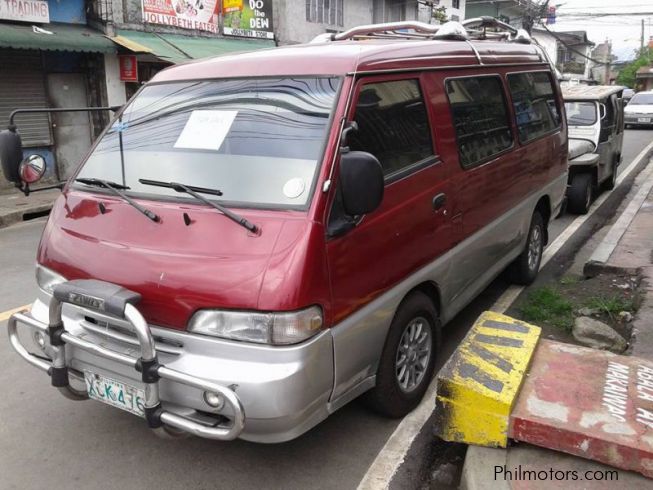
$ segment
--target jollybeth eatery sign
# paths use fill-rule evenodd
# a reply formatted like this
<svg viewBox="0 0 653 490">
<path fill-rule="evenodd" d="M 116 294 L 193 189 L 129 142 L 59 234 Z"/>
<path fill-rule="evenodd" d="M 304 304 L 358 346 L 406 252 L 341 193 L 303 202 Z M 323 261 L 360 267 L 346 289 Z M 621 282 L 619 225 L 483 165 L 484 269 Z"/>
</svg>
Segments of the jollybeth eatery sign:
<svg viewBox="0 0 653 490">
<path fill-rule="evenodd" d="M 142 13 L 144 22 L 148 23 L 165 25 L 177 27 L 185 29 L 192 29 L 206 31 L 214 33 L 218 33 L 218 18 L 220 9 L 219 0 L 142 0 Z"/>
<path fill-rule="evenodd" d="M 49 10 L 47 1 L 33 0 L 0 0 L 0 19 L 4 19 L 16 21 L 43 23 L 49 23 Z"/>
</svg>

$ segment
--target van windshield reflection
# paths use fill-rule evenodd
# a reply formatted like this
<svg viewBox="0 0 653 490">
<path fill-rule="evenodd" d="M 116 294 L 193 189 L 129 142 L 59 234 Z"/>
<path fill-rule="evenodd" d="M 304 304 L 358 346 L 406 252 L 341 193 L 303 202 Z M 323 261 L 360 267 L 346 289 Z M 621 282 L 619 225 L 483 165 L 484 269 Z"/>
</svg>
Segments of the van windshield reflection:
<svg viewBox="0 0 653 490">
<path fill-rule="evenodd" d="M 219 186 L 223 193 L 220 203 L 247 207 L 302 208 L 309 202 L 324 146 L 340 80 L 336 78 L 267 78 L 263 79 L 234 79 L 146 85 L 104 135 L 83 166 L 77 178 L 93 178 L 116 182 L 129 187 L 131 193 L 162 196 L 179 197 L 173 189 L 143 185 L 138 179 L 154 179 L 168 182 L 181 181 L 191 186 L 210 187 Z"/>
</svg>

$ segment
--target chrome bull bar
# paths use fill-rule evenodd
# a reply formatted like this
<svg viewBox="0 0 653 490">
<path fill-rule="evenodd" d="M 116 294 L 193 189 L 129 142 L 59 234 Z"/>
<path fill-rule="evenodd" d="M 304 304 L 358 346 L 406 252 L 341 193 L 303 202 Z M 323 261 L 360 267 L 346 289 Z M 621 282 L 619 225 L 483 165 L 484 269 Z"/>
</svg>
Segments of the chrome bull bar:
<svg viewBox="0 0 653 490">
<path fill-rule="evenodd" d="M 99 356 L 130 367 L 140 372 L 145 388 L 144 412 L 148 426 L 158 432 L 165 425 L 196 436 L 218 440 L 232 440 L 238 437 L 244 428 L 245 420 L 244 408 L 235 392 L 229 388 L 167 367 L 158 362 L 154 341 L 147 323 L 133 303 L 140 301 L 140 295 L 112 284 L 93 280 L 78 280 L 61 284 L 56 287 L 49 306 L 49 324 L 38 321 L 25 311 L 16 313 L 9 318 L 7 325 L 10 342 L 14 350 L 29 363 L 50 375 L 52 385 L 63 391 L 69 389 L 69 375 L 66 363 L 66 345 L 71 345 Z M 132 325 L 140 346 L 141 353 L 140 358 L 135 358 L 98 345 L 76 336 L 65 330 L 62 318 L 62 303 L 68 303 L 123 318 Z M 159 396 L 159 379 L 165 379 L 196 388 L 202 391 L 221 394 L 233 413 L 230 425 L 209 426 L 162 408 Z M 17 330 L 18 322 L 40 332 L 49 338 L 54 358 L 49 362 L 31 353 L 21 344 Z M 76 400 L 83 397 L 68 397 Z"/>
</svg>

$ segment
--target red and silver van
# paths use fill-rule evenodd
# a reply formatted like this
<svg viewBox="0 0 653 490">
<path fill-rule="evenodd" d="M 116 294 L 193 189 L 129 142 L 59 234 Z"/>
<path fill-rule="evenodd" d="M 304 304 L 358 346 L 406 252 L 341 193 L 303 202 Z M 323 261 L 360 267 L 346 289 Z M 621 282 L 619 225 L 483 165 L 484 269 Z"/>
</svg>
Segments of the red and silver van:
<svg viewBox="0 0 653 490">
<path fill-rule="evenodd" d="M 94 145 L 54 205 L 39 245 L 36 274 L 40 292 L 30 311 L 16 314 L 7 323 L 12 346 L 26 361 L 48 373 L 54 386 L 71 399 L 97 399 L 145 418 L 149 427 L 170 435 L 192 434 L 214 439 L 277 442 L 294 439 L 361 394 L 379 413 L 399 418 L 418 405 L 433 375 L 441 328 L 508 266 L 516 283 L 531 283 L 537 274 L 550 220 L 559 214 L 567 182 L 567 132 L 560 90 L 544 52 L 523 33 L 488 18 L 436 26 L 409 22 L 362 27 L 318 39 L 314 43 L 209 59 L 168 68 L 147 83 L 119 113 Z M 42 172 L 38 156 L 17 162 L 18 132 L 4 131 L 1 139 L 3 164 L 29 182 Z"/>
</svg>

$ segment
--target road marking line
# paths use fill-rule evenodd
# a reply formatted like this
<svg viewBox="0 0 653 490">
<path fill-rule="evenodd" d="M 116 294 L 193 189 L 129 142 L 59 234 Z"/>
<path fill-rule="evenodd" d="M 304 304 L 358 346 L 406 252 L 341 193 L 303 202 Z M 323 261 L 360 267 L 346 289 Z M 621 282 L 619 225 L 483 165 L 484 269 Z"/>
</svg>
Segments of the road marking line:
<svg viewBox="0 0 653 490">
<path fill-rule="evenodd" d="M 7 320 L 13 314 L 30 308 L 31 304 L 28 304 L 23 306 L 9 310 L 2 312 L 0 312 L 0 322 Z"/>
<path fill-rule="evenodd" d="M 366 472 L 358 486 L 358 490 L 375 490 L 387 488 L 392 478 L 403 462 L 414 440 L 433 412 L 433 401 L 436 395 L 437 377 L 434 377 L 426 392 L 422 401 L 415 410 L 402 419 Z M 603 193 L 595 202 L 588 214 L 577 217 L 568 225 L 544 251 L 540 268 L 550 261 L 551 259 L 570 237 L 586 222 L 608 197 L 610 193 Z M 490 309 L 499 313 L 505 312 L 524 289 L 520 286 L 509 286 Z M 616 187 L 620 185 L 634 170 L 653 148 L 653 141 L 640 152 L 620 174 L 616 182 Z"/>
</svg>

